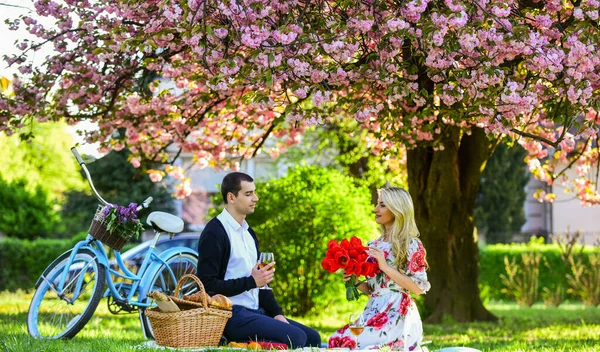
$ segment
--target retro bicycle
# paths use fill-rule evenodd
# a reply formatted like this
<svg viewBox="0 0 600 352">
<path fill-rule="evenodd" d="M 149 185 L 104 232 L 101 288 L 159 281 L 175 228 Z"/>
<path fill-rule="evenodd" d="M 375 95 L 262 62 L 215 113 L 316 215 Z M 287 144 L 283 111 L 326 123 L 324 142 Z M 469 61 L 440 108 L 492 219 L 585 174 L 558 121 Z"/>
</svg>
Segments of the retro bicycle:
<svg viewBox="0 0 600 352">
<path fill-rule="evenodd" d="M 156 244 L 161 236 L 167 234 L 172 237 L 183 230 L 183 222 L 179 217 L 163 212 L 152 212 L 147 218 L 147 223 L 153 228 L 155 235 L 137 272 L 131 272 L 121 257 L 120 250 L 113 247 L 116 263 L 116 269 L 109 261 L 108 253 L 103 242 L 91 234 L 94 222 L 85 240 L 79 242 L 71 249 L 61 255 L 46 268 L 35 285 L 35 291 L 27 315 L 27 325 L 29 334 L 35 338 L 44 339 L 72 338 L 85 326 L 92 316 L 102 298 L 107 296 L 109 309 L 113 313 L 138 311 L 143 332 L 146 337 L 153 338 L 152 328 L 144 313 L 145 309 L 155 306 L 154 301 L 146 295 L 157 290 L 169 294 L 173 293 L 180 278 L 186 274 L 195 274 L 197 266 L 197 252 L 193 249 L 182 247 L 171 248 L 159 254 L 155 253 Z M 103 199 L 95 189 L 89 171 L 76 149 L 71 150 L 84 172 L 91 188 L 100 203 L 99 209 L 110 204 Z M 195 284 L 181 286 L 179 293 L 183 295 L 194 293 L 198 288 Z M 138 206 L 138 211 L 149 206 L 153 197 L 149 197 Z"/>
</svg>

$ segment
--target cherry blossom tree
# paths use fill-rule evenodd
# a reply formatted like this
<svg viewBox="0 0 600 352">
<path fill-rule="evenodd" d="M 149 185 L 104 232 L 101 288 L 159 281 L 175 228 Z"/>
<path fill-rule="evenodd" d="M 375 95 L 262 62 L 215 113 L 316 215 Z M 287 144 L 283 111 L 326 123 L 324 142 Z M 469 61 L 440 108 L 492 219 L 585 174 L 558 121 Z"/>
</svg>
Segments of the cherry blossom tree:
<svg viewBox="0 0 600 352">
<path fill-rule="evenodd" d="M 584 205 L 598 205 L 598 91 L 600 79 L 598 0 L 414 0 L 410 1 L 242 0 L 38 0 L 34 2 L 37 16 L 25 16 L 9 23 L 13 29 L 23 25 L 37 40 L 19 42 L 20 55 L 6 58 L 8 64 L 18 66 L 22 76 L 13 80 L 14 98 L 0 98 L 0 128 L 7 134 L 18 132 L 34 120 L 42 121 L 63 119 L 73 124 L 85 119 L 99 122 L 99 131 L 87 134 L 88 141 L 101 141 L 103 148 L 118 150 L 126 146 L 134 153 L 131 161 L 135 166 L 144 160 L 171 162 L 168 145 L 193 154 L 195 162 L 202 166 L 236 162 L 259 151 L 268 136 L 277 136 L 279 143 L 268 152 L 277 154 L 299 141 L 304 126 L 319 124 L 333 117 L 355 118 L 370 132 L 367 141 L 376 155 L 406 155 L 410 191 L 415 201 L 416 215 L 431 267 L 432 291 L 425 297 L 433 322 L 447 314 L 459 321 L 494 319 L 479 300 L 477 239 L 473 235 L 473 205 L 483 169 L 495 146 L 505 141 L 518 141 L 529 153 L 526 161 L 535 176 L 548 183 L 569 183 Z M 42 65 L 33 65 L 30 56 L 44 44 L 53 46 L 56 54 L 47 57 Z M 568 181 L 563 167 L 576 167 L 577 178 Z M 177 196 L 184 196 L 190 190 L 183 183 Z M 539 194 L 542 200 L 552 201 L 552 194 Z M 52 25 L 43 25 L 40 18 L 51 19 Z"/>
</svg>

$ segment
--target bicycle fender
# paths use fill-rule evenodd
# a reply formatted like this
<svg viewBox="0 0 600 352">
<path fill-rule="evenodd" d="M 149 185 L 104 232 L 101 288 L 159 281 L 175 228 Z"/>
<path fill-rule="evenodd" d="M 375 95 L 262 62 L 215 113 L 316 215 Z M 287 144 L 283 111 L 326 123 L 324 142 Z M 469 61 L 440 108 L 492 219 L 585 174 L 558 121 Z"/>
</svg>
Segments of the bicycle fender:
<svg viewBox="0 0 600 352">
<path fill-rule="evenodd" d="M 53 268 L 55 263 L 62 260 L 66 257 L 67 258 L 70 256 L 74 249 L 69 249 L 56 258 L 51 264 L 47 266 L 43 273 L 39 277 L 34 287 L 36 290 L 43 281 L 43 277 L 46 277 L 50 270 L 50 268 Z M 100 254 L 99 250 L 90 246 L 79 247 L 82 248 L 88 249 L 94 253 L 100 264 L 104 266 L 108 271 L 109 265 L 105 257 Z"/>
<path fill-rule="evenodd" d="M 154 276 L 161 268 L 163 263 L 160 261 L 153 261 L 144 274 L 139 286 L 139 300 L 142 301 L 146 297 L 148 286 L 150 282 Z M 197 258 L 199 254 L 195 250 L 185 247 L 173 247 L 161 253 L 159 257 L 164 261 L 173 255 L 180 253 L 184 253 L 193 255 Z"/>
<path fill-rule="evenodd" d="M 70 249 L 60 255 L 49 264 L 44 271 L 40 276 L 37 281 L 34 287 L 37 289 L 43 280 L 42 278 L 46 276 L 49 272 L 51 267 L 52 268 L 53 268 L 55 263 L 62 260 L 65 257 L 71 256 L 70 255 L 73 250 L 74 249 Z"/>
</svg>

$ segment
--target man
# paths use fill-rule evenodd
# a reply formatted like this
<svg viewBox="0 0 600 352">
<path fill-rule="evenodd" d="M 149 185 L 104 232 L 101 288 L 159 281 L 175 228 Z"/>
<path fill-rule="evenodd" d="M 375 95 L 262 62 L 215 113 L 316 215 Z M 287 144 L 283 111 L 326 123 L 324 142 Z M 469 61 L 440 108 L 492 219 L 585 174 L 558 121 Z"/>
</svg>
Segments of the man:
<svg viewBox="0 0 600 352">
<path fill-rule="evenodd" d="M 273 280 L 274 270 L 274 261 L 261 269 L 258 268 L 258 241 L 254 232 L 245 221 L 246 215 L 253 213 L 259 199 L 256 195 L 254 181 L 248 174 L 233 172 L 224 177 L 221 187 L 221 194 L 226 205 L 222 213 L 208 222 L 200 237 L 198 245 L 199 258 L 197 275 L 203 283 L 209 295 L 222 294 L 229 297 L 233 304 L 232 316 L 227 322 L 224 333 L 228 339 L 241 342 L 251 340 L 283 343 L 294 349 L 307 346 L 320 347 L 320 337 L 318 332 L 292 320 L 286 319 L 271 290 L 258 289 Z"/>
</svg>

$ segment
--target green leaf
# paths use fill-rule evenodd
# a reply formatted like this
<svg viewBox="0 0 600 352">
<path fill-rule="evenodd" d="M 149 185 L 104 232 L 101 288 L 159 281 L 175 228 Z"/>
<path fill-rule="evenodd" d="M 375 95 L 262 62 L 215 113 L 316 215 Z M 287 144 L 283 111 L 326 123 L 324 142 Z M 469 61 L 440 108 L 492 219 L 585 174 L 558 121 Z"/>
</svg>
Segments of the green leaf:
<svg viewBox="0 0 600 352">
<path fill-rule="evenodd" d="M 267 87 L 272 87 L 273 83 L 272 78 L 272 72 L 270 68 L 266 73 L 266 83 Z"/>
</svg>

